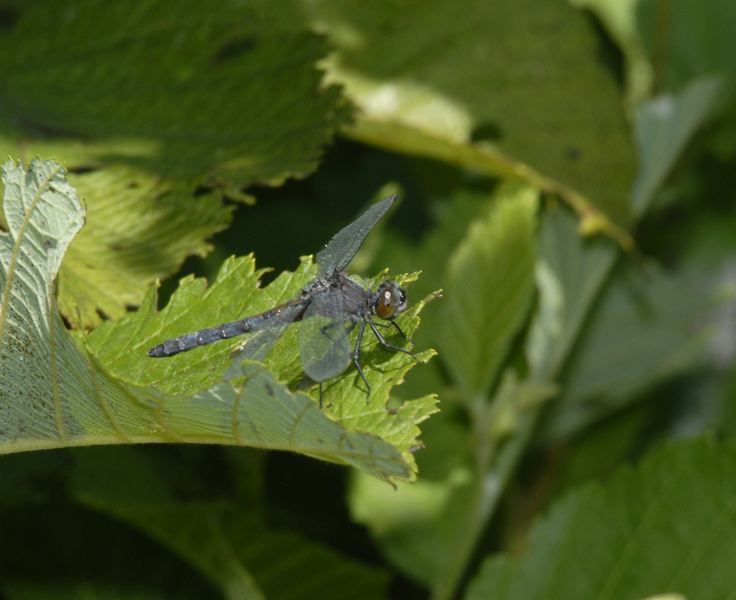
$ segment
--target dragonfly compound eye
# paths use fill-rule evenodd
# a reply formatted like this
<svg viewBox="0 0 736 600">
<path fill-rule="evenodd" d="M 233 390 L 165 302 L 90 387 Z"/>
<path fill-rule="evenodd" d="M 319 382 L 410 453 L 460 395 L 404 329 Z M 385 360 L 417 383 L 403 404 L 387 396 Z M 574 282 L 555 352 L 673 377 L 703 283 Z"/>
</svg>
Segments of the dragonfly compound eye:
<svg viewBox="0 0 736 600">
<path fill-rule="evenodd" d="M 387 280 L 381 284 L 378 290 L 379 298 L 375 311 L 378 317 L 385 320 L 391 320 L 404 311 L 407 305 L 407 298 L 406 293 L 394 280 Z"/>
</svg>

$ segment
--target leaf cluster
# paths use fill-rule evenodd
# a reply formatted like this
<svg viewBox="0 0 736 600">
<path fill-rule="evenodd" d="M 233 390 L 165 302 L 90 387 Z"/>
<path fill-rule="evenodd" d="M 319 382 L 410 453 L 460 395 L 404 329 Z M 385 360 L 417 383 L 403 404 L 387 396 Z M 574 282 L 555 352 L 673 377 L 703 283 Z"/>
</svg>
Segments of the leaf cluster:
<svg viewBox="0 0 736 600">
<path fill-rule="evenodd" d="M 735 12 L 730 2 L 559 0 L 376 2 L 341 1 L 37 0 L 0 6 L 0 147 L 11 159 L 4 165 L 0 273 L 0 527 L 9 543 L 0 552 L 0 596 L 11 598 L 469 598 L 723 598 L 736 586 L 732 567 L 736 460 L 734 435 L 734 171 L 736 167 Z M 155 360 L 145 351 L 167 339 L 262 312 L 294 298 L 319 272 L 313 258 L 331 237 L 377 201 L 395 193 L 399 200 L 373 230 L 346 271 L 369 290 L 390 276 L 409 292 L 409 307 L 395 322 L 410 340 L 388 327 L 387 341 L 417 355 L 389 351 L 367 330 L 359 354 L 371 394 L 354 366 L 320 386 L 305 376 L 299 353 L 300 322 L 290 325 L 262 363 L 236 359 L 238 338 Z"/>
</svg>

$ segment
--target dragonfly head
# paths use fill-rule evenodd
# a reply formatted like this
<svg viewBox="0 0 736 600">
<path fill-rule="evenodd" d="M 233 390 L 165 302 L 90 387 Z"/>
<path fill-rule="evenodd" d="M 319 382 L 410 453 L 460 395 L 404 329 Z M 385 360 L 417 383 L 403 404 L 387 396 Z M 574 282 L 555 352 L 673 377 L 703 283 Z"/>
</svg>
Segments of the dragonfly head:
<svg viewBox="0 0 736 600">
<path fill-rule="evenodd" d="M 377 292 L 378 298 L 374 310 L 376 315 L 380 318 L 386 320 L 392 320 L 407 308 L 407 296 L 405 291 L 394 280 L 386 280 L 380 284 Z"/>
</svg>

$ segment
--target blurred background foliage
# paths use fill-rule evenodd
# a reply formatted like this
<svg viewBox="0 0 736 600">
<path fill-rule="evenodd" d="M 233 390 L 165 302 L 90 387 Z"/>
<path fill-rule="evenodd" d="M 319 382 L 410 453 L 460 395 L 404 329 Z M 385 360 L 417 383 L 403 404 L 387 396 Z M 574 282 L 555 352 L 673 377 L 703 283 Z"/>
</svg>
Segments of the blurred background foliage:
<svg viewBox="0 0 736 600">
<path fill-rule="evenodd" d="M 12 454 L 0 458 L 0 591 L 8 598 L 622 598 L 677 592 L 689 598 L 722 598 L 736 586 L 733 565 L 736 485 L 736 368 L 736 4 L 730 0 L 424 0 L 420 1 L 176 0 L 3 0 L 0 4 L 0 149 L 14 159 L 54 158 L 63 162 L 88 209 L 86 225 L 67 252 L 58 281 L 59 308 L 70 328 L 92 331 L 135 310 L 158 279 L 160 309 L 189 273 L 213 282 L 226 257 L 254 253 L 259 267 L 292 271 L 374 200 L 398 192 L 401 204 L 356 260 L 351 271 L 373 275 L 387 266 L 393 274 L 422 272 L 408 293 L 415 302 L 442 287 L 444 297 L 427 305 L 414 339 L 417 349 L 436 348 L 439 356 L 411 371 L 391 402 L 437 394 L 440 411 L 422 424 L 417 483 L 392 486 L 364 474 L 299 455 L 233 447 L 182 445 L 98 447 Z"/>
</svg>

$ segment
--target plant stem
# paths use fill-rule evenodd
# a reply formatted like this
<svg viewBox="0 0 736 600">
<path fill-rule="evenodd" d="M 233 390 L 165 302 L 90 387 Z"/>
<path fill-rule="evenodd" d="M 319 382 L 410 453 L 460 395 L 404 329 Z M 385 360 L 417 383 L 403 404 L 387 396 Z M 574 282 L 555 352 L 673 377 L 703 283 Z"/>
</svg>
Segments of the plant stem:
<svg viewBox="0 0 736 600">
<path fill-rule="evenodd" d="M 494 449 L 487 433 L 481 430 L 485 423 L 485 419 L 479 417 L 474 419 L 477 443 L 476 460 L 476 471 L 473 483 L 474 488 L 466 520 L 455 541 L 450 561 L 432 591 L 431 600 L 452 600 L 455 596 L 479 538 L 495 508 L 510 476 L 524 451 L 537 419 L 538 409 L 533 409 L 522 415 L 517 429 L 511 438 L 505 443 L 496 457 L 495 464 L 491 465 Z"/>
</svg>

